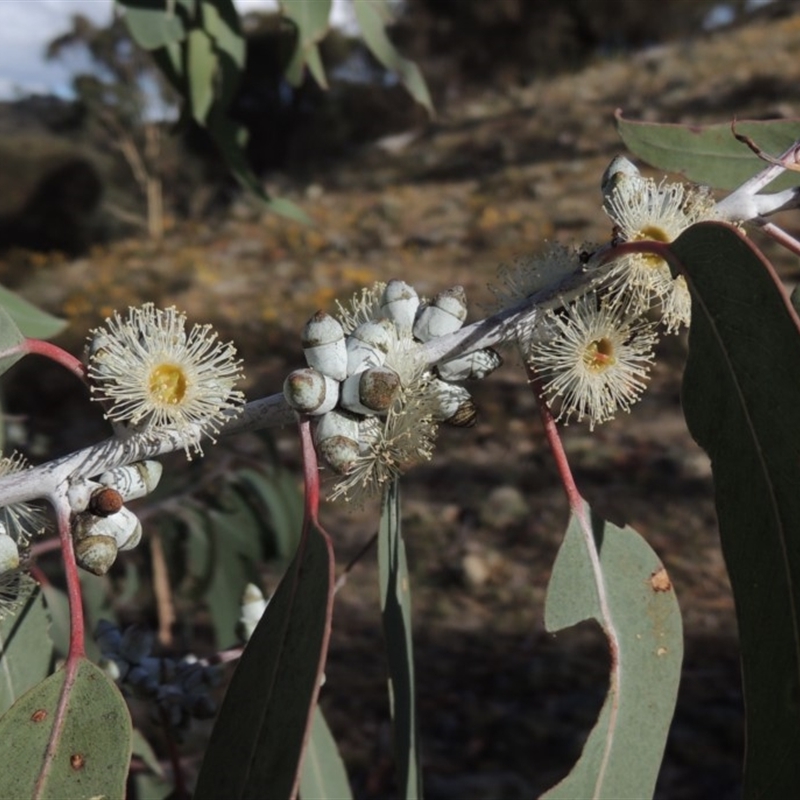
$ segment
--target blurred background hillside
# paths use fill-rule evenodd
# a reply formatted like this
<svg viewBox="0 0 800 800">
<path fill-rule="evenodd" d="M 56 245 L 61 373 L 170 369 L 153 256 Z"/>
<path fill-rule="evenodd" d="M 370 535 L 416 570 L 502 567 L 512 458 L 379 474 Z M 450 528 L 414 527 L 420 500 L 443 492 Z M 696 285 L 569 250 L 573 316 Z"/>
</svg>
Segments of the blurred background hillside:
<svg viewBox="0 0 800 800">
<path fill-rule="evenodd" d="M 81 63 L 68 95 L 26 95 L 0 102 L 0 283 L 71 323 L 58 342 L 78 354 L 88 330 L 114 310 L 150 300 L 186 310 L 192 320 L 212 323 L 241 349 L 251 398 L 279 391 L 286 373 L 300 364 L 299 327 L 316 311 L 376 280 L 405 279 L 427 296 L 456 283 L 464 285 L 477 318 L 493 298 L 487 287 L 499 264 L 537 252 L 546 241 L 601 242 L 611 234 L 601 208 L 599 181 L 606 164 L 622 149 L 612 117 L 618 107 L 631 119 L 699 124 L 737 119 L 800 118 L 800 4 L 665 0 L 656 6 L 634 0 L 403 0 L 389 33 L 400 51 L 419 65 L 431 89 L 437 117 L 429 118 L 347 29 L 332 31 L 321 47 L 331 87 L 325 92 L 310 80 L 294 89 L 282 77 L 295 37 L 275 14 L 246 14 L 247 72 L 230 113 L 249 130 L 248 160 L 270 193 L 294 200 L 313 220 L 307 227 L 271 214 L 238 187 L 203 131 L 178 119 L 176 100 L 109 10 L 108 25 L 77 16 L 48 46 L 46 57 Z M 427 797 L 432 798 L 529 798 L 566 774 L 603 699 L 607 661 L 594 629 L 554 638 L 543 633 L 543 591 L 567 514 L 523 374 L 511 353 L 506 367 L 475 391 L 481 419 L 470 431 L 444 431 L 432 464 L 409 474 L 405 489 L 418 653 L 417 662 Z M 570 425 L 564 435 L 582 490 L 599 513 L 637 528 L 662 557 L 678 590 L 687 636 L 686 671 L 657 796 L 667 799 L 739 797 L 742 721 L 734 610 L 718 545 L 708 464 L 684 428 L 679 397 L 685 339 L 664 340 L 649 392 L 633 412 L 596 430 Z M 323 704 L 344 751 L 358 798 L 392 797 L 391 750 L 373 554 L 364 557 L 339 594 Z M 70 451 L 108 435 L 104 421 L 68 375 L 25 360 L 4 380 L 3 399 L 21 448 L 36 460 Z M 374 508 L 356 512 L 326 509 L 341 565 L 358 552 L 375 528 Z M 789 286 L 800 280 L 798 263 L 758 238 Z M 295 467 L 298 458 L 291 430 L 277 438 L 282 462 Z M 781 223 L 798 234 L 797 220 L 788 215 Z"/>
</svg>

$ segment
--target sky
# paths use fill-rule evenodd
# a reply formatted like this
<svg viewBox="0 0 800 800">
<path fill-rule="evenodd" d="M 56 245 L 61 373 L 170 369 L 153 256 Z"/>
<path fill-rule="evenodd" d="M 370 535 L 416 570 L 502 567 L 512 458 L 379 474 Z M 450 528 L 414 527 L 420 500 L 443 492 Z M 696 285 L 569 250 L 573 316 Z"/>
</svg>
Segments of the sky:
<svg viewBox="0 0 800 800">
<path fill-rule="evenodd" d="M 97 24 L 106 24 L 111 20 L 114 0 L 0 0 L 0 100 L 10 100 L 26 94 L 39 93 L 52 93 L 69 97 L 71 75 L 89 65 L 74 54 L 70 58 L 49 62 L 43 57 L 48 42 L 69 28 L 71 16 L 78 13 L 88 17 Z M 240 12 L 275 7 L 275 0 L 234 0 Z M 334 2 L 334 22 L 346 13 L 341 2 Z"/>
</svg>

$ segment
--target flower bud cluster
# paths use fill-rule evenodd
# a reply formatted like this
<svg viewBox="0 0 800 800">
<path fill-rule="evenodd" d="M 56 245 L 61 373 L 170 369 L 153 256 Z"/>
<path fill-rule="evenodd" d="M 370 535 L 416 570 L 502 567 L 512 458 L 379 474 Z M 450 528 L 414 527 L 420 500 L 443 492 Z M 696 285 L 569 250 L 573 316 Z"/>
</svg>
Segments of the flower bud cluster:
<svg viewBox="0 0 800 800">
<path fill-rule="evenodd" d="M 309 320 L 303 332 L 302 343 L 307 367 L 293 371 L 284 382 L 284 395 L 291 408 L 315 418 L 315 440 L 322 459 L 338 474 L 346 477 L 332 495 L 350 497 L 355 494 L 369 494 L 414 463 L 430 457 L 438 423 L 447 422 L 466 427 L 475 423 L 475 408 L 470 395 L 459 381 L 484 377 L 502 363 L 500 357 L 490 349 L 452 359 L 429 371 L 421 355 L 421 344 L 457 331 L 466 320 L 467 306 L 463 287 L 457 286 L 439 293 L 430 302 L 422 302 L 413 287 L 398 279 L 385 284 L 378 284 L 353 298 L 348 308 L 339 305 L 340 319 L 320 311 Z"/>
<path fill-rule="evenodd" d="M 43 511 L 34 504 L 23 502 L 0 507 L 0 619 L 19 608 L 24 602 L 35 584 L 27 573 L 26 566 L 31 538 L 42 535 L 47 527 L 47 521 Z M 4 458 L 0 453 L 0 477 L 15 474 L 29 469 L 29 465 L 21 455 L 15 453 Z"/>
<path fill-rule="evenodd" d="M 146 461 L 106 471 L 96 481 L 83 479 L 70 485 L 67 495 L 72 512 L 71 528 L 77 562 L 80 567 L 96 575 L 105 575 L 113 564 L 119 552 L 135 548 L 142 539 L 142 526 L 136 515 L 125 506 L 125 502 L 142 497 L 154 490 L 158 484 L 162 471 L 161 463 L 154 461 Z"/>
<path fill-rule="evenodd" d="M 191 718 L 208 719 L 216 713 L 216 703 L 209 692 L 220 684 L 222 677 L 221 668 L 191 655 L 179 659 L 153 656 L 151 652 L 154 642 L 153 633 L 133 625 L 123 632 L 111 622 L 102 619 L 97 625 L 95 636 L 103 657 L 100 665 L 110 677 L 135 696 L 152 700 L 174 731 L 187 728 Z"/>
</svg>

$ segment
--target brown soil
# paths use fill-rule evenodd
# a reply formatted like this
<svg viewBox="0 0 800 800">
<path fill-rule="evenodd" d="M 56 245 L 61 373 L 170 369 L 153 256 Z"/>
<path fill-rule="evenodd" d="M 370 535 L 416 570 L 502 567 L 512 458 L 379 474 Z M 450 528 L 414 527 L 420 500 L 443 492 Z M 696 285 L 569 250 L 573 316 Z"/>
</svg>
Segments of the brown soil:
<svg viewBox="0 0 800 800">
<path fill-rule="evenodd" d="M 611 118 L 616 106 L 635 119 L 696 122 L 800 115 L 800 17 L 791 17 L 596 63 L 581 72 L 507 91 L 454 100 L 435 122 L 397 152 L 373 146 L 319 177 L 313 185 L 278 187 L 304 207 L 316 224 L 305 228 L 259 212 L 243 200 L 223 223 L 176 226 L 162 244 L 128 240 L 75 261 L 13 255 L 0 264 L 0 280 L 73 324 L 61 342 L 77 351 L 86 330 L 114 308 L 149 300 L 184 307 L 194 319 L 212 322 L 238 343 L 247 364 L 250 398 L 279 390 L 285 372 L 301 364 L 298 329 L 313 312 L 373 281 L 402 277 L 426 295 L 459 282 L 465 286 L 478 316 L 499 263 L 539 249 L 545 240 L 598 242 L 607 239 L 610 227 L 600 208 L 599 179 L 607 163 L 621 148 Z M 569 770 L 603 700 L 608 662 L 601 635 L 591 627 L 553 636 L 543 630 L 542 607 L 548 576 L 568 515 L 523 373 L 512 354 L 502 369 L 474 391 L 482 415 L 475 429 L 443 431 L 433 461 L 404 480 L 405 530 L 412 573 L 417 675 L 426 789 L 429 798 L 516 798 L 538 794 Z M 685 431 L 679 398 L 685 339 L 665 339 L 649 391 L 633 411 L 590 433 L 582 424 L 566 427 L 563 435 L 583 494 L 600 514 L 636 528 L 664 560 L 683 608 L 686 642 L 684 677 L 657 793 L 660 798 L 738 798 L 743 744 L 742 709 L 734 609 L 716 530 L 708 461 Z M 391 749 L 384 655 L 379 626 L 375 552 L 363 557 L 338 595 L 323 704 L 345 756 L 358 798 L 392 797 Z M 106 435 L 98 414 L 76 428 L 87 398 L 68 395 L 64 381 L 37 367 L 23 370 L 8 391 L 10 408 L 21 410 L 33 390 L 41 399 L 28 431 L 58 453 Z M 324 513 L 343 566 L 375 530 L 374 508 L 353 513 L 334 506 Z M 796 262 L 764 244 L 788 283 L 800 277 Z M 288 463 L 297 463 L 297 448 L 292 432 L 283 433 L 280 448 Z M 781 220 L 797 232 L 796 217 Z"/>
</svg>

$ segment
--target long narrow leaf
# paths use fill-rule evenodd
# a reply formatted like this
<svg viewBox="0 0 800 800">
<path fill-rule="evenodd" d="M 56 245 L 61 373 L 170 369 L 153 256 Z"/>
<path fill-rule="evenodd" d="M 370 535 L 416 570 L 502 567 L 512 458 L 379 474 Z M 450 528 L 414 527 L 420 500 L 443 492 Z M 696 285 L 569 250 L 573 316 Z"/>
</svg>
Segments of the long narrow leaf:
<svg viewBox="0 0 800 800">
<path fill-rule="evenodd" d="M 395 481 L 384 492 L 378 539 L 378 552 L 382 618 L 388 656 L 391 712 L 393 717 L 394 739 L 400 796 L 409 800 L 422 796 L 418 723 L 416 714 L 413 651 L 411 631 L 410 584 L 401 526 L 399 482 Z"/>
<path fill-rule="evenodd" d="M 194 800 L 253 798 L 289 799 L 297 785 L 300 760 L 318 693 L 330 629 L 333 594 L 333 555 L 330 540 L 325 532 L 312 524 L 306 530 L 295 557 L 246 647 L 227 692 L 202 765 Z"/>
<path fill-rule="evenodd" d="M 303 800 L 326 800 L 331 797 L 340 800 L 351 800 L 352 794 L 345 769 L 335 741 L 321 710 L 317 706 L 315 713 L 301 773 L 300 795 Z"/>
<path fill-rule="evenodd" d="M 800 780 L 800 540 L 800 325 L 771 266 L 742 234 L 723 224 L 705 223 L 687 230 L 669 247 L 685 273 L 692 292 L 692 318 L 689 359 L 683 383 L 683 406 L 691 433 L 711 458 L 722 547 L 735 597 L 741 647 L 746 714 L 745 798 L 796 797 Z"/>
</svg>

